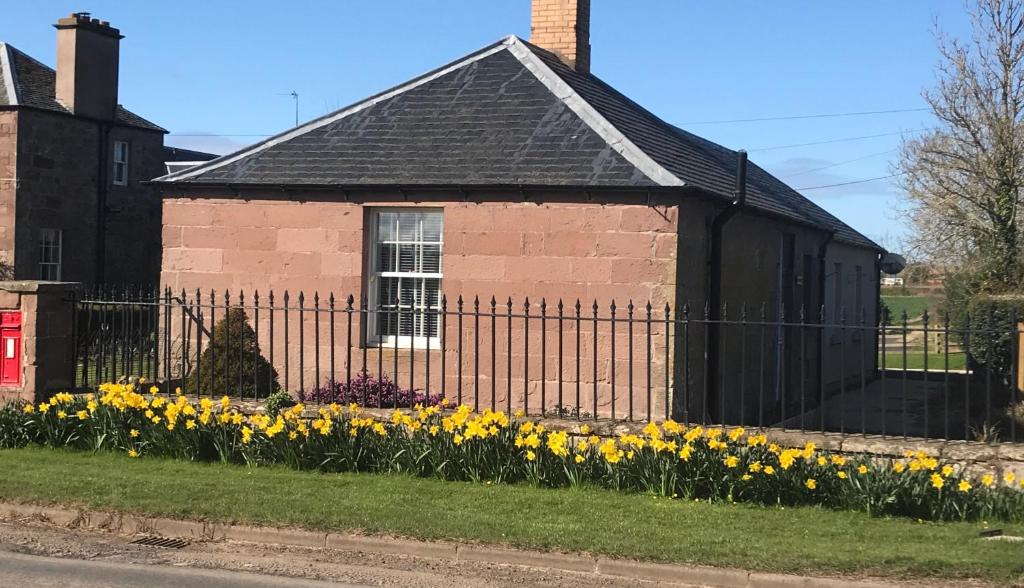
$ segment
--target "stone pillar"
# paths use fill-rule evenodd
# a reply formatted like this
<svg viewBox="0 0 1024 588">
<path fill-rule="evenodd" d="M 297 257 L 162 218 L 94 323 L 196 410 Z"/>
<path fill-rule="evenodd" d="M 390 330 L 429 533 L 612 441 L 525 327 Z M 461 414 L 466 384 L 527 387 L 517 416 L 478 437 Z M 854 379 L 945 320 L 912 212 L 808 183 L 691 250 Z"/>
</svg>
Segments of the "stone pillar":
<svg viewBox="0 0 1024 588">
<path fill-rule="evenodd" d="M 19 386 L 6 385 L 0 386 L 0 401 L 18 398 L 30 401 L 42 400 L 57 392 L 72 390 L 75 359 L 74 322 L 74 294 L 78 285 L 74 283 L 31 281 L 0 281 L 0 312 L 11 312 L 16 311 L 21 313 L 21 382 Z M 0 348 L 0 358 L 5 350 Z"/>
</svg>

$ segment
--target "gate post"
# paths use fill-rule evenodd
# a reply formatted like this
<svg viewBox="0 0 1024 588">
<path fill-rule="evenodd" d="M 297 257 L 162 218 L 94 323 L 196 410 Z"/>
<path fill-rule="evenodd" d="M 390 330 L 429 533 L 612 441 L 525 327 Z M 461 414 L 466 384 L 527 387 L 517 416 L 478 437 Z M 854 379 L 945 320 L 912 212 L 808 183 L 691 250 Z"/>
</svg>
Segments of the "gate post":
<svg viewBox="0 0 1024 588">
<path fill-rule="evenodd" d="M 74 383 L 69 377 L 74 374 L 75 360 L 74 319 L 75 315 L 72 295 L 80 285 L 76 283 L 34 281 L 0 281 L 0 356 L 0 401 L 15 399 L 34 401 L 42 400 L 57 392 L 70 391 Z"/>
</svg>

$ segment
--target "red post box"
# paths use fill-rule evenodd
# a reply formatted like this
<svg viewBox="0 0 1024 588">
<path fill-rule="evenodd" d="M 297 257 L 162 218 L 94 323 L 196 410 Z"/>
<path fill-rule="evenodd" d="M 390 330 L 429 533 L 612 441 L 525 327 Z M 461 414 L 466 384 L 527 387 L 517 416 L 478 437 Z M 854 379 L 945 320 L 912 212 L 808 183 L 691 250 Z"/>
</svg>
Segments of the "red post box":
<svg viewBox="0 0 1024 588">
<path fill-rule="evenodd" d="M 21 386 L 22 372 L 22 318 L 20 312 L 1 312 L 0 317 L 0 385 L 9 386 Z"/>
</svg>

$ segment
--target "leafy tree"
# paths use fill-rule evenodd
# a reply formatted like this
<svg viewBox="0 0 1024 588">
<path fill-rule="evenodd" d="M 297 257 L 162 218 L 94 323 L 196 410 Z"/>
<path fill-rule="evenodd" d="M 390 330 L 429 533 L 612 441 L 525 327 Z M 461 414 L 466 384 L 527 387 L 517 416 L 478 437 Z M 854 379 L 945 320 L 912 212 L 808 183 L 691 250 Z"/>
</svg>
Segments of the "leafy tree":
<svg viewBox="0 0 1024 588">
<path fill-rule="evenodd" d="M 997 292 L 1016 287 L 1022 275 L 1021 219 L 1018 211 L 1024 197 L 1024 129 L 1020 128 L 1024 113 L 1024 0 L 979 0 L 969 13 L 973 31 L 968 40 L 956 39 L 937 33 L 941 61 L 937 68 L 938 86 L 923 93 L 938 123 L 935 129 L 903 142 L 898 172 L 911 202 L 910 216 L 915 232 L 914 244 L 934 260 L 969 268 L 979 279 L 975 282 L 980 291 Z"/>
<path fill-rule="evenodd" d="M 210 344 L 202 353 L 197 366 L 187 378 L 187 389 L 201 394 L 250 396 L 264 398 L 279 390 L 278 373 L 261 354 L 255 333 L 249 325 L 247 315 L 243 309 L 233 308 L 213 327 Z"/>
</svg>

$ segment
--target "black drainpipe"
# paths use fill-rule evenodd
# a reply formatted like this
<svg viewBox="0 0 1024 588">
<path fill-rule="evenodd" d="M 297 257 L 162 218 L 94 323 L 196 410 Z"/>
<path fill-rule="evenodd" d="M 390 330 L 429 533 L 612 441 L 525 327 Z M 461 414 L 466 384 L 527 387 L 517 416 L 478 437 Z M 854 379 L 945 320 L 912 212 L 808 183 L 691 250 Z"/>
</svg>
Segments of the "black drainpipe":
<svg viewBox="0 0 1024 588">
<path fill-rule="evenodd" d="M 875 292 L 875 307 L 876 311 L 875 318 L 875 326 L 876 328 L 882 319 L 883 321 L 881 301 L 881 282 L 880 280 L 883 254 L 879 253 L 876 257 L 875 266 L 876 285 Z M 879 328 L 873 329 L 874 337 L 874 346 L 875 352 L 873 356 L 874 373 L 877 375 L 880 367 L 880 363 L 878 350 L 880 349 L 879 345 L 885 342 L 881 340 Z"/>
<path fill-rule="evenodd" d="M 97 194 L 96 251 L 94 285 L 102 284 L 105 280 L 105 249 L 107 214 L 107 203 L 109 171 L 108 166 L 108 151 L 109 135 L 112 129 L 112 125 L 105 122 L 99 122 L 97 142 Z"/>
<path fill-rule="evenodd" d="M 819 247 L 818 252 L 819 269 L 818 274 L 819 303 L 817 321 L 823 325 L 827 320 L 824 311 L 826 303 L 827 250 L 836 233 L 830 231 Z M 818 350 L 817 391 L 819 398 L 824 394 L 824 366 L 826 333 L 824 327 L 818 329 Z"/>
<path fill-rule="evenodd" d="M 714 401 L 719 369 L 718 361 L 719 355 L 719 327 L 714 321 L 720 320 L 721 302 L 722 242 L 722 232 L 728 221 L 744 207 L 746 202 L 747 152 L 739 149 L 737 157 L 736 185 L 734 191 L 734 198 L 731 205 L 716 214 L 710 222 L 710 240 L 707 259 L 707 284 L 708 294 L 706 312 L 710 321 L 705 327 L 705 400 L 702 412 L 706 416 L 710 416 L 709 407 L 718 405 Z M 715 415 L 720 419 L 725 415 Z"/>
</svg>

